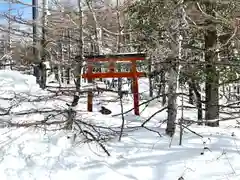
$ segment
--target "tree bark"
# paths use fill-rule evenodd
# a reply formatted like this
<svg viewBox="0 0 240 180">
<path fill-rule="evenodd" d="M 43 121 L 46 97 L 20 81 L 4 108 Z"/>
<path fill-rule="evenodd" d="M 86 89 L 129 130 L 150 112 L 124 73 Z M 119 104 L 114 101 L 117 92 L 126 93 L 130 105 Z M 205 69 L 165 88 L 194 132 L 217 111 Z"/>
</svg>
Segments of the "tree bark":
<svg viewBox="0 0 240 180">
<path fill-rule="evenodd" d="M 163 107 L 166 103 L 166 97 L 167 99 L 166 92 L 166 83 L 165 72 L 162 70 L 160 74 L 160 92 L 162 96 L 162 105 Z"/>
<path fill-rule="evenodd" d="M 180 88 L 179 82 L 179 78 L 182 66 L 178 63 L 182 58 L 182 44 L 183 38 L 181 34 L 181 26 L 184 25 L 183 18 L 184 20 L 184 15 L 183 15 L 185 12 L 183 4 L 181 4 L 174 13 L 176 17 L 175 17 L 177 21 L 171 23 L 177 23 L 175 24 L 179 27 L 176 29 L 170 24 L 169 28 L 170 32 L 174 34 L 173 38 L 175 39 L 175 43 L 173 40 L 170 44 L 171 53 L 168 57 L 168 60 L 167 60 L 170 64 L 169 70 L 168 91 L 168 114 L 167 123 L 166 134 L 167 134 L 171 137 L 174 135 L 176 126 L 177 108 L 178 108 L 177 99 L 177 94 Z M 180 123 L 180 128 L 182 128 L 182 123 Z"/>
<path fill-rule="evenodd" d="M 215 127 L 220 125 L 218 120 L 219 116 L 219 94 L 218 90 L 219 86 L 219 77 L 218 72 L 215 64 L 213 63 L 217 61 L 216 45 L 217 43 L 217 33 L 216 26 L 212 20 L 207 18 L 206 22 L 206 26 L 208 26 L 205 33 L 205 50 L 206 72 L 206 76 L 205 91 L 206 97 L 205 102 L 206 100 L 206 106 L 205 119 L 208 120 L 215 120 L 217 121 L 212 121 L 206 122 L 206 125 Z M 215 8 L 215 4 L 214 2 L 206 1 L 208 2 L 204 2 L 206 9 L 206 13 L 215 16 L 214 10 Z"/>
<path fill-rule="evenodd" d="M 36 47 L 38 41 L 37 36 L 37 21 L 36 23 L 38 16 L 38 1 L 36 0 L 32 0 L 32 11 L 33 27 L 32 31 L 33 33 L 33 50 L 32 48 L 34 59 L 34 63 L 37 64 L 38 64 L 40 60 L 38 59 L 40 59 L 39 56 L 39 52 L 37 48 Z M 36 78 L 38 78 L 37 76 Z"/>
<path fill-rule="evenodd" d="M 195 83 L 193 79 L 190 83 L 189 81 L 189 88 L 191 88 L 194 93 L 196 97 L 196 104 L 198 112 L 198 125 L 202 125 L 203 115 L 202 111 L 203 112 L 202 106 L 201 95 L 199 91 L 200 88 L 199 87 L 196 82 Z"/>
<path fill-rule="evenodd" d="M 153 97 L 153 85 L 152 78 L 153 77 L 149 76 L 149 96 L 152 97 Z M 152 70 L 152 59 L 150 56 L 148 63 L 148 73 L 150 74 Z"/>
<path fill-rule="evenodd" d="M 68 66 L 66 69 L 66 83 L 69 84 L 70 84 L 70 74 L 71 70 Z"/>
<path fill-rule="evenodd" d="M 176 92 L 177 88 L 177 74 L 174 68 L 175 67 L 171 67 L 169 73 L 168 90 L 168 112 L 167 123 L 166 134 L 170 136 L 171 138 L 174 135 L 176 126 L 175 124 L 177 113 L 177 106 L 176 102 L 177 98 Z"/>
<path fill-rule="evenodd" d="M 47 75 L 46 66 L 42 61 L 39 66 L 40 68 L 40 88 L 45 89 L 46 87 L 46 83 Z"/>
<path fill-rule="evenodd" d="M 64 71 L 64 67 L 62 65 L 60 68 L 61 80 L 61 82 L 64 83 L 64 75 L 65 77 Z"/>
<path fill-rule="evenodd" d="M 193 86 L 192 88 L 191 83 L 189 83 L 189 104 L 192 104 L 193 106 L 194 102 L 194 95 Z"/>
<path fill-rule="evenodd" d="M 122 29 L 121 25 L 119 7 L 119 0 L 116 0 L 117 12 L 117 25 L 118 29 L 117 44 L 117 53 L 120 53 L 121 51 L 121 27 Z M 122 78 L 118 78 L 118 92 L 120 93 L 122 89 Z M 118 72 L 121 72 L 121 67 L 122 66 L 118 65 Z"/>
<path fill-rule="evenodd" d="M 78 14 L 79 18 L 79 31 L 78 48 L 78 55 L 77 60 L 76 58 L 78 64 L 77 65 L 77 72 L 76 87 L 76 91 L 79 92 L 81 87 L 81 76 L 83 65 L 83 61 L 82 57 L 83 51 L 83 44 L 82 39 L 83 35 L 82 26 L 82 15 L 81 0 L 78 0 L 78 8 L 79 16 Z"/>
<path fill-rule="evenodd" d="M 72 34 L 70 30 L 68 28 L 67 32 L 68 40 L 68 61 L 67 65 L 68 64 L 66 68 L 66 78 L 67 84 L 70 84 L 71 78 L 71 74 L 70 76 L 71 70 L 70 66 L 71 60 L 71 52 L 72 54 L 71 50 L 72 52 L 71 46 L 72 42 L 71 41 L 71 36 Z"/>
</svg>

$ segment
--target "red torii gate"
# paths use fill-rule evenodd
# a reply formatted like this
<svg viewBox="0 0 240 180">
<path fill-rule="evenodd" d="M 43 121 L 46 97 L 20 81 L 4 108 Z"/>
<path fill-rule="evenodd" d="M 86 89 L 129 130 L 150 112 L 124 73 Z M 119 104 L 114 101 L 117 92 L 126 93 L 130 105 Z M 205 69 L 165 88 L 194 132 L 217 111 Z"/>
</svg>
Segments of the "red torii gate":
<svg viewBox="0 0 240 180">
<path fill-rule="evenodd" d="M 124 77 L 131 78 L 133 79 L 133 83 L 132 85 L 133 89 L 134 103 L 134 109 L 135 115 L 139 115 L 139 99 L 138 78 L 140 77 L 144 77 L 147 75 L 143 72 L 137 72 L 137 61 L 140 60 L 145 60 L 146 55 L 141 53 L 139 54 L 126 54 L 106 55 L 99 55 L 85 56 L 85 57 L 87 64 L 87 73 L 82 75 L 83 78 L 87 78 L 89 83 L 91 83 L 93 78 L 120 78 Z M 129 72 L 116 72 L 115 70 L 115 66 L 117 62 L 131 62 L 131 71 Z M 110 70 L 107 72 L 93 72 L 93 68 L 94 64 L 98 62 L 108 62 L 110 63 L 108 69 Z M 88 102 L 87 107 L 88 111 L 92 112 L 92 108 L 93 102 L 92 104 L 93 98 L 93 93 L 90 91 L 88 91 Z"/>
</svg>

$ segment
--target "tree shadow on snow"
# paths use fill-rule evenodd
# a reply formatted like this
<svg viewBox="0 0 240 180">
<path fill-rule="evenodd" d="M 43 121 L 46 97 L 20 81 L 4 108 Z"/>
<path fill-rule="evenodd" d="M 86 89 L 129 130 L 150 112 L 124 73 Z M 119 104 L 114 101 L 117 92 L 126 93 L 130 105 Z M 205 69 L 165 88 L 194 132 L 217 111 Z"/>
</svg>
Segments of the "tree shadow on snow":
<svg viewBox="0 0 240 180">
<path fill-rule="evenodd" d="M 194 158 L 206 156 L 200 154 L 204 151 L 204 146 L 210 149 L 210 151 L 205 149 L 208 153 L 216 152 L 220 154 L 224 151 L 228 153 L 240 153 L 240 149 L 238 152 L 238 143 L 240 148 L 240 139 L 226 134 L 211 134 L 203 133 L 203 139 L 196 136 L 195 135 L 184 137 L 183 142 L 183 146 L 178 146 L 179 137 L 177 137 L 172 141 L 172 145 L 169 149 L 169 143 L 170 141 L 168 137 L 160 137 L 155 134 L 156 138 L 153 139 L 154 133 L 150 132 L 145 132 L 148 130 L 139 130 L 128 136 L 123 138 L 122 142 L 118 142 L 112 143 L 108 150 L 114 154 L 115 158 L 113 162 L 109 161 L 104 161 L 98 160 L 87 163 L 82 167 L 83 170 L 90 169 L 95 169 L 108 168 L 121 174 L 130 179 L 137 179 L 137 177 L 130 171 L 131 174 L 126 173 L 119 173 L 125 168 L 133 168 L 150 167 L 154 176 L 157 180 L 161 180 L 164 176 L 167 168 Z M 101 176 L 100 175 L 99 171 L 97 176 Z M 181 175 L 180 173 L 179 175 L 178 179 Z M 105 173 L 103 171 L 102 175 Z"/>
</svg>

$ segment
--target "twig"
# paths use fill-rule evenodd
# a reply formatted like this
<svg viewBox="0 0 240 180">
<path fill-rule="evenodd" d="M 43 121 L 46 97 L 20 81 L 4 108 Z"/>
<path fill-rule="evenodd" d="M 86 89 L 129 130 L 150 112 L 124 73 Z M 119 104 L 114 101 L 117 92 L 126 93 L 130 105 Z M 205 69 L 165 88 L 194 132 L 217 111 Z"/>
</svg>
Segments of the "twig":
<svg viewBox="0 0 240 180">
<path fill-rule="evenodd" d="M 120 93 L 120 100 L 121 112 L 121 116 L 122 120 L 121 129 L 119 137 L 119 141 L 121 141 L 121 140 L 123 133 L 125 121 L 123 111 L 123 100 L 122 102 L 123 95 L 124 94 Z"/>
<path fill-rule="evenodd" d="M 168 108 L 166 107 L 163 108 L 159 110 L 153 114 L 146 120 L 143 122 L 141 126 L 144 127 L 145 124 L 150 121 L 153 117 L 159 113 L 160 113 L 166 109 Z"/>
<path fill-rule="evenodd" d="M 203 138 L 203 136 L 192 130 L 186 126 L 182 124 L 182 127 L 186 129 L 192 133 L 202 138 Z M 178 125 L 180 124 L 176 123 L 174 123 Z"/>
<path fill-rule="evenodd" d="M 88 131 L 84 130 L 83 131 L 83 132 L 91 136 L 93 141 L 97 142 L 98 144 L 104 151 L 109 157 L 110 155 L 110 154 L 102 143 L 100 143 L 92 133 Z"/>
</svg>

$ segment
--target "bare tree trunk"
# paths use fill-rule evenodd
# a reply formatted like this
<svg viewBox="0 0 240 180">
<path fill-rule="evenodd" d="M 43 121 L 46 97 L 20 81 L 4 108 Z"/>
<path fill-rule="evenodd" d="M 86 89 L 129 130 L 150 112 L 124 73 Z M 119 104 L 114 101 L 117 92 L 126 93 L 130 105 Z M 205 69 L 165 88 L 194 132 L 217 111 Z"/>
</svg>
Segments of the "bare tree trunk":
<svg viewBox="0 0 240 180">
<path fill-rule="evenodd" d="M 189 88 L 188 86 L 189 94 L 189 104 L 192 104 L 193 106 L 194 102 L 194 92 L 192 87 L 189 81 Z"/>
<path fill-rule="evenodd" d="M 33 49 L 34 61 L 35 65 L 37 63 L 39 63 L 39 52 L 37 48 L 36 47 L 38 41 L 37 38 L 37 21 L 36 23 L 38 16 L 38 9 L 37 11 L 38 1 L 36 0 L 32 0 L 32 18 L 34 22 L 33 23 Z M 37 80 L 38 79 L 40 78 L 36 76 Z"/>
<path fill-rule="evenodd" d="M 200 89 L 198 84 L 193 80 L 192 79 L 190 83 L 189 81 L 189 89 L 190 87 L 195 94 L 196 98 L 196 104 L 198 112 L 198 123 L 199 121 L 198 125 L 202 125 L 203 115 L 202 111 L 203 113 L 202 104 L 201 95 L 199 91 Z"/>
<path fill-rule="evenodd" d="M 169 73 L 168 88 L 168 112 L 167 123 L 166 134 L 170 136 L 171 138 L 174 135 L 176 126 L 175 124 L 176 120 L 177 112 L 177 106 L 176 102 L 177 98 L 176 92 L 177 88 L 177 73 L 173 66 L 172 68 L 171 66 Z"/>
<path fill-rule="evenodd" d="M 213 63 L 217 61 L 216 49 L 217 41 L 217 33 L 216 26 L 211 19 L 207 19 L 205 24 L 211 28 L 206 29 L 205 38 L 205 45 L 206 53 L 205 51 L 206 70 L 206 81 L 205 85 L 206 101 L 206 108 L 205 119 L 208 120 L 216 120 L 216 121 L 210 121 L 206 123 L 206 125 L 211 126 L 215 126 L 213 127 L 219 126 L 219 121 L 217 121 L 217 120 L 219 117 L 219 94 L 218 90 L 219 82 L 219 77 L 218 72 L 215 65 Z M 206 9 L 206 13 L 211 14 L 209 15 L 215 16 L 214 10 L 216 6 L 214 2 L 213 2 L 208 1 L 204 2 Z"/>
<path fill-rule="evenodd" d="M 79 15 L 78 13 L 79 21 L 79 25 L 78 29 L 79 27 L 79 31 L 78 48 L 78 56 L 77 58 L 79 59 L 76 59 L 78 64 L 77 67 L 77 74 L 76 87 L 76 91 L 79 92 L 81 87 L 81 76 L 83 65 L 83 58 L 82 60 L 83 52 L 83 44 L 82 39 L 83 35 L 82 28 L 82 13 L 81 0 L 78 0 L 78 9 Z"/>
<path fill-rule="evenodd" d="M 93 9 L 91 3 L 91 1 L 86 1 L 88 8 L 91 12 L 92 13 L 95 24 L 94 33 L 94 39 L 95 37 L 94 45 L 94 49 L 93 53 L 96 54 L 100 54 L 100 49 L 101 43 L 99 42 L 103 39 L 99 39 L 99 36 L 102 36 L 98 34 L 100 33 L 98 32 L 102 32 L 101 31 L 99 24 L 97 20 L 96 14 Z M 100 64 L 97 68 L 97 71 L 100 72 L 102 71 Z M 101 81 L 103 80 L 101 79 L 100 79 Z"/>
<path fill-rule="evenodd" d="M 115 0 L 118 2 L 116 2 L 117 6 L 116 4 L 117 8 L 117 23 L 118 29 L 117 44 L 117 52 L 120 53 L 121 51 L 121 27 L 122 29 L 121 25 L 119 7 L 119 0 Z M 122 89 L 122 78 L 118 78 L 118 91 L 119 93 Z M 118 72 L 121 72 L 121 66 L 118 66 Z"/>
<path fill-rule="evenodd" d="M 46 60 L 46 54 L 45 50 L 46 42 L 46 19 L 47 21 L 46 5 L 47 4 L 46 1 L 48 0 L 43 0 L 42 5 L 42 30 L 41 47 L 41 61 L 40 65 L 41 73 L 41 79 L 40 83 L 41 82 L 40 86 L 43 90 L 46 86 L 47 74 L 46 69 L 46 65 L 44 63 Z"/>
<path fill-rule="evenodd" d="M 8 60 L 7 64 L 9 63 L 10 68 L 12 71 L 12 58 L 10 54 L 11 54 L 11 20 L 12 19 L 8 18 L 8 38 L 7 51 L 8 55 L 7 58 L 8 56 L 7 60 Z M 8 4 L 9 2 L 9 7 L 8 14 L 9 12 L 9 17 L 11 17 L 11 7 L 12 9 L 11 4 L 13 2 L 9 1 Z"/>
<path fill-rule="evenodd" d="M 61 86 L 61 83 L 64 83 L 64 71 L 63 73 L 64 69 L 63 67 L 64 61 L 64 46 L 63 42 L 64 36 L 64 31 L 62 31 L 61 38 L 60 43 L 59 41 L 60 55 L 61 63 L 58 67 L 59 69 L 59 73 L 60 79 L 59 77 L 60 81 L 59 80 Z"/>
<path fill-rule="evenodd" d="M 71 68 L 69 67 L 67 67 L 65 71 L 66 71 L 65 75 L 66 73 L 66 83 L 69 84 L 70 84 L 70 74 Z"/>
<path fill-rule="evenodd" d="M 149 76 L 149 96 L 152 97 L 153 97 L 153 85 L 152 78 L 153 77 Z M 148 63 L 148 73 L 150 74 L 152 70 L 152 59 L 150 56 Z"/>
<path fill-rule="evenodd" d="M 61 81 L 63 84 L 64 82 L 64 76 L 65 78 L 64 70 L 64 66 L 62 64 L 60 67 Z"/>
<path fill-rule="evenodd" d="M 70 84 L 70 73 L 71 71 L 70 67 L 71 59 L 71 33 L 69 29 L 67 30 L 68 40 L 68 61 L 66 69 L 66 78 L 67 84 Z"/>
<path fill-rule="evenodd" d="M 169 73 L 168 90 L 168 115 L 166 133 L 167 134 L 171 137 L 173 136 L 175 132 L 177 112 L 177 94 L 180 88 L 179 81 L 179 77 L 182 66 L 180 64 L 176 64 L 178 63 L 177 58 L 180 62 L 182 58 L 182 44 L 183 38 L 181 34 L 181 28 L 186 22 L 184 18 L 185 18 L 185 12 L 183 4 L 180 4 L 178 8 L 175 13 L 175 17 L 177 21 L 175 21 L 177 26 L 178 26 L 177 31 L 171 23 L 170 26 L 170 32 L 174 33 L 173 39 L 174 37 L 175 41 L 176 42 L 172 41 L 170 45 L 171 50 L 171 54 L 169 57 L 170 63 L 171 61 Z M 182 123 L 179 124 L 182 126 Z M 178 44 L 175 43 L 177 42 Z"/>
<path fill-rule="evenodd" d="M 160 92 L 162 96 L 162 105 L 163 107 L 166 103 L 166 97 L 167 99 L 166 94 L 166 83 L 165 72 L 162 70 L 160 74 Z"/>
<path fill-rule="evenodd" d="M 45 89 L 46 87 L 46 81 L 47 75 L 46 66 L 42 61 L 39 66 L 40 68 L 40 88 Z"/>
<path fill-rule="evenodd" d="M 36 78 L 36 83 L 40 85 L 40 68 L 39 64 L 35 64 L 33 68 L 35 68 L 33 70 L 34 72 L 33 73 Z"/>
</svg>

